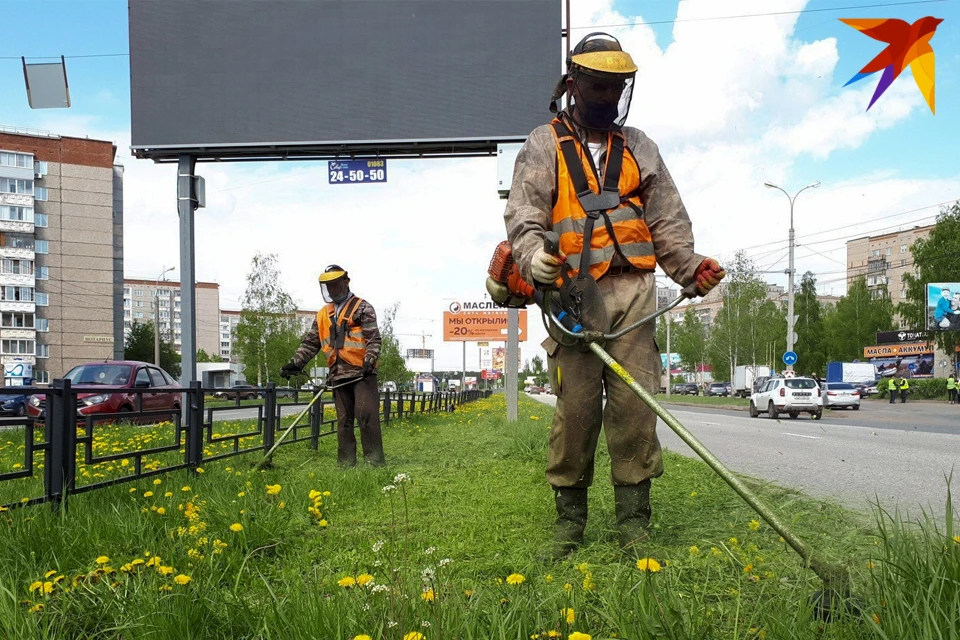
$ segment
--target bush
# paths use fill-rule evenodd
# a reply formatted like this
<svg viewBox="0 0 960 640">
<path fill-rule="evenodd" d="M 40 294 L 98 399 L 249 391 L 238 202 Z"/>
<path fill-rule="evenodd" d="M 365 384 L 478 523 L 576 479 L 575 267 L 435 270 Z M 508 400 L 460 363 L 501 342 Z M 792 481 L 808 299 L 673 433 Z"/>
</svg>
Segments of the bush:
<svg viewBox="0 0 960 640">
<path fill-rule="evenodd" d="M 947 400 L 946 378 L 930 378 L 928 379 L 909 379 L 909 397 L 916 399 L 932 399 Z M 887 381 L 883 380 L 878 386 L 878 398 L 889 399 Z"/>
</svg>

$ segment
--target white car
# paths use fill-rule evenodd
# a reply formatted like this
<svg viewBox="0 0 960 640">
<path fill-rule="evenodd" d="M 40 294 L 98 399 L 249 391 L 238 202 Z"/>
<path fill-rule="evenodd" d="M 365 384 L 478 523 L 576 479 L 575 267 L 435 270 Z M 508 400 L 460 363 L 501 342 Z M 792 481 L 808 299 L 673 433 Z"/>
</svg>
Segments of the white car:
<svg viewBox="0 0 960 640">
<path fill-rule="evenodd" d="M 750 398 L 750 416 L 756 418 L 762 413 L 766 413 L 771 419 L 777 419 L 781 413 L 789 414 L 791 418 L 796 419 L 800 413 L 809 413 L 814 420 L 821 420 L 823 408 L 819 387 L 813 379 L 809 378 L 793 377 L 795 378 L 772 378 L 766 381 Z"/>
<path fill-rule="evenodd" d="M 830 409 L 837 408 L 850 408 L 854 410 L 860 410 L 861 395 L 858 389 L 851 384 L 840 382 L 829 382 L 824 384 L 824 388 L 822 392 L 823 407 Z"/>
</svg>

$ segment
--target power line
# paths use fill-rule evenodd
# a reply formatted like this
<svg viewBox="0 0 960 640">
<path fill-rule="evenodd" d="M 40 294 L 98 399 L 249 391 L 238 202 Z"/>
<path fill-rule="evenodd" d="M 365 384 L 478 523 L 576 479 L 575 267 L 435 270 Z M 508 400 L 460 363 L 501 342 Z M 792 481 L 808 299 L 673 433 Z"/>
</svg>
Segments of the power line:
<svg viewBox="0 0 960 640">
<path fill-rule="evenodd" d="M 724 20 L 799 14 L 835 11 L 843 11 L 857 9 L 887 7 L 908 5 L 927 4 L 948 1 L 946 0 L 908 0 L 908 1 L 835 7 L 829 7 L 810 9 L 732 15 L 728 16 L 718 16 L 667 20 L 635 22 L 577 27 L 571 27 L 571 30 L 583 30 L 595 28 L 603 28 L 648 25 L 655 25 L 672 24 L 684 22 L 698 22 Z"/>
</svg>

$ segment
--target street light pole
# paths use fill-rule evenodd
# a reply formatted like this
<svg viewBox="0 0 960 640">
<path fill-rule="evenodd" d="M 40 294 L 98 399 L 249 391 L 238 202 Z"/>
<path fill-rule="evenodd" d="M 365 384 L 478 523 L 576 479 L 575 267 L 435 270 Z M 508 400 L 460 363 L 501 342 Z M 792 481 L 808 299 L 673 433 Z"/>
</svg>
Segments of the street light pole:
<svg viewBox="0 0 960 640">
<path fill-rule="evenodd" d="M 794 263 L 795 241 L 794 218 L 794 206 L 795 200 L 804 189 L 819 187 L 821 182 L 817 181 L 804 187 L 791 197 L 784 189 L 768 182 L 764 183 L 764 187 L 778 189 L 786 195 L 790 203 L 789 251 L 788 284 L 787 336 L 787 351 L 791 353 L 794 349 L 794 338 L 795 334 L 794 327 L 794 286 L 795 268 Z M 793 364 L 788 364 L 786 370 L 793 372 Z"/>
<path fill-rule="evenodd" d="M 164 269 L 155 282 L 154 297 L 154 313 L 155 354 L 155 359 L 154 364 L 159 367 L 160 365 L 160 346 L 159 333 L 160 329 L 159 316 L 159 283 L 161 279 L 165 279 L 165 274 L 175 269 L 173 267 Z"/>
</svg>

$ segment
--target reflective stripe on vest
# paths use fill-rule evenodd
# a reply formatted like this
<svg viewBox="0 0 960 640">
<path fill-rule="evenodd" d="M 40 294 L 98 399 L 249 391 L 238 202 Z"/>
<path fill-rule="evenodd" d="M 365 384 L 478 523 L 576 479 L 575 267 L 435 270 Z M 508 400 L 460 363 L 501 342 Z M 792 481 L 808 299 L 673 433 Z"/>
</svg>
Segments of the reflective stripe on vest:
<svg viewBox="0 0 960 640">
<path fill-rule="evenodd" d="M 634 267 L 644 270 L 655 270 L 656 263 L 651 234 L 642 216 L 642 203 L 638 194 L 641 178 L 638 164 L 631 154 L 624 148 L 618 185 L 621 196 L 620 206 L 601 213 L 595 222 L 590 243 L 590 274 L 597 280 L 609 269 L 618 244 L 623 257 Z M 552 228 L 560 235 L 560 248 L 567 257 L 567 263 L 579 273 L 587 215 L 578 197 L 573 174 L 563 152 L 562 144 L 573 144 L 589 189 L 597 195 L 602 191 L 589 154 L 580 141 L 567 130 L 563 136 L 556 125 L 563 122 L 555 118 L 552 128 L 556 142 L 557 162 L 556 200 L 552 212 Z M 609 133 L 607 144 L 607 160 L 609 164 L 615 134 L 622 137 L 621 133 Z"/>
<path fill-rule="evenodd" d="M 334 322 L 335 304 L 328 304 L 317 313 L 318 336 L 320 340 L 321 350 L 325 354 L 328 366 L 332 366 L 335 361 L 339 358 L 354 366 L 362 366 L 366 351 L 366 340 L 363 335 L 363 327 L 358 323 L 354 323 L 354 316 L 363 300 L 355 296 L 344 305 L 339 315 Z"/>
</svg>

